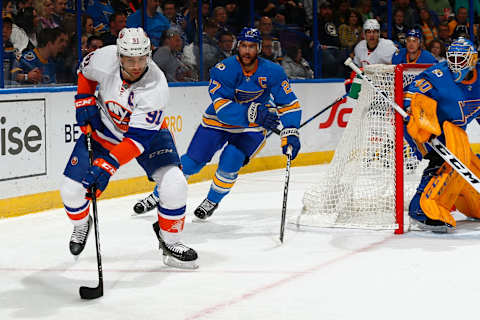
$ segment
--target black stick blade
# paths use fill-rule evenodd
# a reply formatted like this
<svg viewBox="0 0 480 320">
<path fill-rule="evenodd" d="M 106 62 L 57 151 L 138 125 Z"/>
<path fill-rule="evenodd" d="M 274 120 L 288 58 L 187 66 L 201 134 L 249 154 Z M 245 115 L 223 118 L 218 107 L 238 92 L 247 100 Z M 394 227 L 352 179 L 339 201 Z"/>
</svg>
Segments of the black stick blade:
<svg viewBox="0 0 480 320">
<path fill-rule="evenodd" d="M 89 300 L 98 298 L 102 296 L 103 296 L 103 286 L 99 285 L 99 286 L 92 288 L 84 286 L 80 287 L 79 290 L 80 297 L 83 299 Z"/>
</svg>

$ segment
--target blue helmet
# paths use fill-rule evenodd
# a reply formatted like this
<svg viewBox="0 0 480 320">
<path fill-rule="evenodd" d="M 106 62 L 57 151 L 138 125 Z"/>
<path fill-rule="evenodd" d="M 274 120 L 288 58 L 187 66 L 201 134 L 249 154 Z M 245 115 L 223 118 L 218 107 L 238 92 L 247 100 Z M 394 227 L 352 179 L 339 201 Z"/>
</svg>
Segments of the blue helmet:
<svg viewBox="0 0 480 320">
<path fill-rule="evenodd" d="M 245 27 L 244 27 L 239 34 L 237 38 L 238 43 L 242 42 L 240 41 L 245 41 L 257 43 L 260 49 L 261 41 L 262 41 L 261 36 L 259 30 L 255 28 Z"/>
<path fill-rule="evenodd" d="M 447 61 L 449 68 L 453 75 L 455 82 L 460 82 L 464 80 L 470 70 L 474 69 L 477 62 L 478 56 L 477 50 L 475 48 L 473 42 L 468 39 L 462 38 L 464 37 L 460 37 L 453 42 L 448 48 L 446 53 Z"/>
<path fill-rule="evenodd" d="M 420 30 L 418 29 L 412 29 L 408 30 L 408 31 L 406 35 L 406 38 L 412 37 L 417 38 L 420 40 L 422 39 L 422 34 Z"/>
</svg>

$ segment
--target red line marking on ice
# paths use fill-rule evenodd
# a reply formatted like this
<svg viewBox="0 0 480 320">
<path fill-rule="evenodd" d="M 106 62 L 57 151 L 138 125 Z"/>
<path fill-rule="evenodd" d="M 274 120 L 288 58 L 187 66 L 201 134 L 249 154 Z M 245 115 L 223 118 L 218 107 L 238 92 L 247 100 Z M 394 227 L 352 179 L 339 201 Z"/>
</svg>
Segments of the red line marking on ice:
<svg viewBox="0 0 480 320">
<path fill-rule="evenodd" d="M 237 297 L 231 299 L 206 308 L 190 316 L 185 318 L 185 320 L 192 320 L 201 318 L 217 312 L 227 307 L 241 302 L 271 289 L 273 289 L 284 284 L 315 272 L 323 268 L 358 254 L 369 250 L 377 246 L 381 245 L 395 237 L 395 234 L 380 241 L 371 244 L 367 246 L 353 251 L 313 267 L 300 272 L 295 273 L 287 277 L 250 291 Z"/>
</svg>

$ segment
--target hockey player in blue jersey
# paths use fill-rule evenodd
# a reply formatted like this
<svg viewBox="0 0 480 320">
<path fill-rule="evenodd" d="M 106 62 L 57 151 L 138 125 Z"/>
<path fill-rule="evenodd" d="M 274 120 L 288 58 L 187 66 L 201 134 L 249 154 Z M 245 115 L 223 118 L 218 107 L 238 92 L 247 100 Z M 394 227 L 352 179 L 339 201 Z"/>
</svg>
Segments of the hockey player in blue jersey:
<svg viewBox="0 0 480 320">
<path fill-rule="evenodd" d="M 407 32 L 406 39 L 406 47 L 401 49 L 395 53 L 392 57 L 392 64 L 416 63 L 419 64 L 432 64 L 438 62 L 432 54 L 426 50 L 421 50 L 422 40 L 422 35 L 419 29 L 412 29 Z"/>
<path fill-rule="evenodd" d="M 424 171 L 416 193 L 410 203 L 409 208 L 409 215 L 421 229 L 437 232 L 446 232 L 457 224 L 450 213 L 453 207 L 467 216 L 480 219 L 480 197 L 476 191 L 434 151 L 425 144 L 432 135 L 437 136 L 447 147 L 454 154 L 478 176 L 480 175 L 480 160 L 471 150 L 465 130 L 468 124 L 474 119 L 479 120 L 480 112 L 480 82 L 478 78 L 480 68 L 477 62 L 477 52 L 470 40 L 460 38 L 451 44 L 447 52 L 447 61 L 439 63 L 425 70 L 410 84 L 405 94 L 404 104 L 411 116 L 407 126 L 406 139 L 415 151 L 418 158 L 430 160 L 428 166 Z"/>
<path fill-rule="evenodd" d="M 207 197 L 194 212 L 196 217 L 203 220 L 211 216 L 221 200 L 229 193 L 237 178 L 239 169 L 248 163 L 263 146 L 266 138 L 266 130 L 276 128 L 280 120 L 283 126 L 280 136 L 283 153 L 286 154 L 288 146 L 292 146 L 292 160 L 296 157 L 300 148 L 299 134 L 298 129 L 301 117 L 301 108 L 284 71 L 280 66 L 258 56 L 262 44 L 258 29 L 244 28 L 238 36 L 238 54 L 228 58 L 217 64 L 210 72 L 211 77 L 209 91 L 212 101 L 204 113 L 202 121 L 190 143 L 186 154 L 181 157 L 183 171 L 186 177 L 197 173 L 209 162 L 217 151 L 223 148 L 217 169 Z M 149 203 L 155 203 L 157 190 L 153 194 L 136 204 L 134 209 L 138 214 L 147 210 Z M 276 109 L 269 105 L 271 95 Z"/>
</svg>

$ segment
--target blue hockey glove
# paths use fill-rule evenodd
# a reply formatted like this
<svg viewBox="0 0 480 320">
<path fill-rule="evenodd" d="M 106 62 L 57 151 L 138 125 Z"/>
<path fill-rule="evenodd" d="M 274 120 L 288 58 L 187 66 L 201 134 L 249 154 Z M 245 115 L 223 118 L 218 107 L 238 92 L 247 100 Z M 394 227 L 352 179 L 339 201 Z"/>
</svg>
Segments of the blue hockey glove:
<svg viewBox="0 0 480 320">
<path fill-rule="evenodd" d="M 272 130 L 276 128 L 279 124 L 279 118 L 276 112 L 270 112 L 267 107 L 258 103 L 252 102 L 248 108 L 247 115 L 249 123 L 255 123 L 267 129 Z"/>
<path fill-rule="evenodd" d="M 98 108 L 96 104 L 96 96 L 89 94 L 75 94 L 76 119 L 76 120 L 81 129 L 82 133 L 86 133 L 86 127 L 89 122 L 93 130 L 98 129 L 102 127 L 102 123 L 100 118 L 100 114 Z"/>
<path fill-rule="evenodd" d="M 283 154 L 287 155 L 288 146 L 292 146 L 292 160 L 295 159 L 301 147 L 301 144 L 299 138 L 299 132 L 297 128 L 283 128 L 280 134 L 282 150 Z"/>
<path fill-rule="evenodd" d="M 93 165 L 89 167 L 85 176 L 82 181 L 82 185 L 89 190 L 93 184 L 97 187 L 96 194 L 97 198 L 104 191 L 108 184 L 110 178 L 116 171 L 119 167 L 119 163 L 113 158 L 109 156 L 102 158 L 96 158 L 93 163 Z"/>
</svg>

